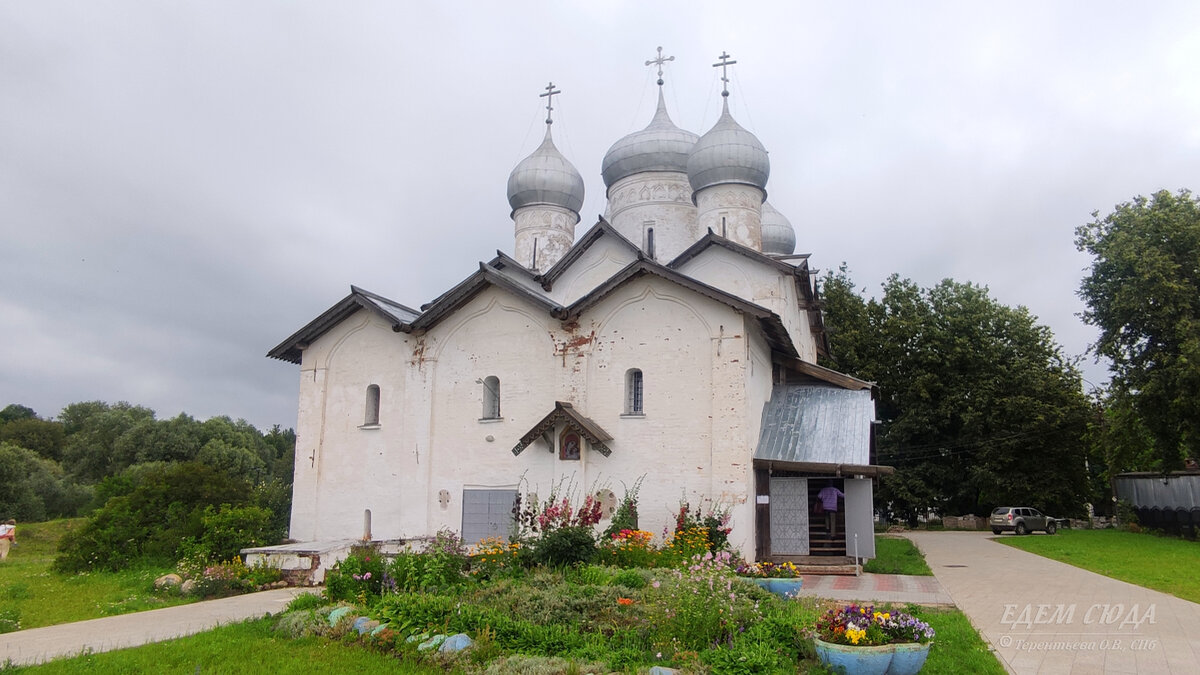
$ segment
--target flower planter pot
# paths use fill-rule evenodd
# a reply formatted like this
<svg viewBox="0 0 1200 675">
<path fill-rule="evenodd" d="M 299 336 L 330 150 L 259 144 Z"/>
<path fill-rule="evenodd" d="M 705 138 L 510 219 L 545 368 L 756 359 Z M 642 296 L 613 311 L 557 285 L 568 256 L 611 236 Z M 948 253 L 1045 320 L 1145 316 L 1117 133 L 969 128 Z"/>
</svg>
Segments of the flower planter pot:
<svg viewBox="0 0 1200 675">
<path fill-rule="evenodd" d="M 748 582 L 753 583 L 770 592 L 778 596 L 788 599 L 795 598 L 798 594 L 799 589 L 802 587 L 802 578 L 772 578 L 750 577 L 738 577 Z"/>
<path fill-rule="evenodd" d="M 887 671 L 888 675 L 916 675 L 922 668 L 928 656 L 930 643 L 902 643 L 892 645 L 894 651 L 891 663 Z"/>
<path fill-rule="evenodd" d="M 865 646 L 845 645 L 825 642 L 817 638 L 815 642 L 818 659 L 835 672 L 843 672 L 849 675 L 885 675 L 890 667 L 894 652 L 893 645 Z"/>
<path fill-rule="evenodd" d="M 825 642 L 816 638 L 816 650 L 819 660 L 835 671 L 844 672 L 848 675 L 916 675 L 923 667 L 928 655 L 930 644 L 910 643 L 870 646 L 845 645 Z"/>
</svg>

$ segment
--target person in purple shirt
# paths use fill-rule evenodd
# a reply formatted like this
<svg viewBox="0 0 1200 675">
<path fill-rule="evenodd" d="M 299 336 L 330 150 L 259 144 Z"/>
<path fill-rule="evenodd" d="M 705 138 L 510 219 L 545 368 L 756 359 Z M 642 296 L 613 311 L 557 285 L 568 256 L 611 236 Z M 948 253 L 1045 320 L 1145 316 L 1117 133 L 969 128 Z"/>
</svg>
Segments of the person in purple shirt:
<svg viewBox="0 0 1200 675">
<path fill-rule="evenodd" d="M 825 517 L 827 530 L 831 535 L 836 536 L 837 515 L 839 498 L 844 498 L 844 494 L 840 489 L 830 484 L 820 490 L 818 494 L 818 499 L 822 504 Z"/>
</svg>

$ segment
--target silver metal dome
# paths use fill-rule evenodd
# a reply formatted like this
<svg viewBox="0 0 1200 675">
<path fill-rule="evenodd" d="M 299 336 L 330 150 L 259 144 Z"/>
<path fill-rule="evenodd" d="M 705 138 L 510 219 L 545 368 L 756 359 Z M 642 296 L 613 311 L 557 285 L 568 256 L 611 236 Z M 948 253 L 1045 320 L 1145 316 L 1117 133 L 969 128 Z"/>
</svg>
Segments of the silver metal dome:
<svg viewBox="0 0 1200 675">
<path fill-rule="evenodd" d="M 689 153 L 699 138 L 696 134 L 679 128 L 672 122 L 666 109 L 662 91 L 660 86 L 658 97 L 658 106 L 652 121 L 645 129 L 629 134 L 612 145 L 604 157 L 602 163 L 602 175 L 605 186 L 610 187 L 623 178 L 636 174 L 653 171 L 686 172 Z"/>
<path fill-rule="evenodd" d="M 715 125 L 697 141 L 688 158 L 687 173 L 693 191 L 697 192 L 711 186 L 730 183 L 751 185 L 764 190 L 769 176 L 769 161 L 766 149 L 754 135 L 740 126 L 729 114 L 727 98 L 724 103 L 722 115 Z"/>
<path fill-rule="evenodd" d="M 765 200 L 762 205 L 761 228 L 762 252 L 766 254 L 785 255 L 790 255 L 794 253 L 796 244 L 796 236 L 795 231 L 788 219 Z"/>
<path fill-rule="evenodd" d="M 578 215 L 584 200 L 584 182 L 579 172 L 556 148 L 551 137 L 550 126 L 548 125 L 543 143 L 529 156 L 520 162 L 510 174 L 507 185 L 508 200 L 513 211 L 526 206 L 541 204 L 564 207 Z"/>
</svg>

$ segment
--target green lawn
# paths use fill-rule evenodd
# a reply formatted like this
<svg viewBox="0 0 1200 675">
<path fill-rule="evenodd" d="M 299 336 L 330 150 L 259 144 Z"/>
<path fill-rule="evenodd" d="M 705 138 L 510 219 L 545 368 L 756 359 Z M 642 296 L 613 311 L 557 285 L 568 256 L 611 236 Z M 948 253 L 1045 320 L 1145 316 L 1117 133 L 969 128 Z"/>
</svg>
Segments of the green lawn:
<svg viewBox="0 0 1200 675">
<path fill-rule="evenodd" d="M 875 539 L 876 551 L 876 558 L 868 561 L 862 569 L 866 572 L 881 574 L 894 574 L 932 576 L 932 572 L 919 551 L 913 543 L 904 537 L 893 537 L 877 535 Z"/>
<path fill-rule="evenodd" d="M 11 619 L 17 619 L 22 629 L 46 626 L 180 604 L 190 601 L 181 597 L 159 597 L 151 592 L 153 579 L 170 570 L 156 569 L 132 569 L 114 573 L 95 573 L 64 575 L 50 571 L 60 537 L 72 530 L 85 525 L 86 518 L 17 525 L 17 545 L 12 549 L 6 562 L 0 565 L 0 629 L 12 629 Z"/>
<path fill-rule="evenodd" d="M 152 673 L 205 674 L 254 672 L 305 675 L 315 673 L 439 673 L 444 671 L 404 664 L 393 657 L 366 649 L 361 646 L 317 637 L 292 639 L 275 635 L 271 629 L 274 619 L 269 618 L 225 626 L 197 635 L 135 648 L 58 660 L 45 665 L 15 668 L 9 672 L 48 675 L 59 673 L 106 673 L 119 674 Z"/>
<path fill-rule="evenodd" d="M 1000 536 L 997 540 L 1005 544 L 1110 577 L 1173 595 L 1194 602 L 1200 602 L 1200 543 L 1150 534 L 1107 530 L 1060 530 L 1056 536 Z"/>
</svg>

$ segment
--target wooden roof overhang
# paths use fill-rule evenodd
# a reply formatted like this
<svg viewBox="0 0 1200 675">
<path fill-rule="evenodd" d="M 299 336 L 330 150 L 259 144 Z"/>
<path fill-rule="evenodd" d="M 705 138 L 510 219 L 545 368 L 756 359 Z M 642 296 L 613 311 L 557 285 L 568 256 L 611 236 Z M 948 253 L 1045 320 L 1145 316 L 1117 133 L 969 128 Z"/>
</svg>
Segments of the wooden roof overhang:
<svg viewBox="0 0 1200 675">
<path fill-rule="evenodd" d="M 863 476 L 872 478 L 892 474 L 896 471 L 894 467 L 882 465 L 868 465 L 797 461 L 789 461 L 774 459 L 753 459 L 754 468 L 773 470 L 790 471 L 828 475 L 837 477 Z"/>
<path fill-rule="evenodd" d="M 303 349 L 336 325 L 361 309 L 365 309 L 382 318 L 392 326 L 393 331 L 401 331 L 406 324 L 419 316 L 419 312 L 387 298 L 352 285 L 350 294 L 268 352 L 266 356 L 297 364 L 301 362 Z"/>
<path fill-rule="evenodd" d="M 605 442 L 612 440 L 612 436 L 591 419 L 581 414 L 568 402 L 556 401 L 554 409 L 522 436 L 511 452 L 517 457 L 528 446 L 561 423 L 577 432 L 596 450 L 606 457 L 612 454 Z"/>
</svg>

